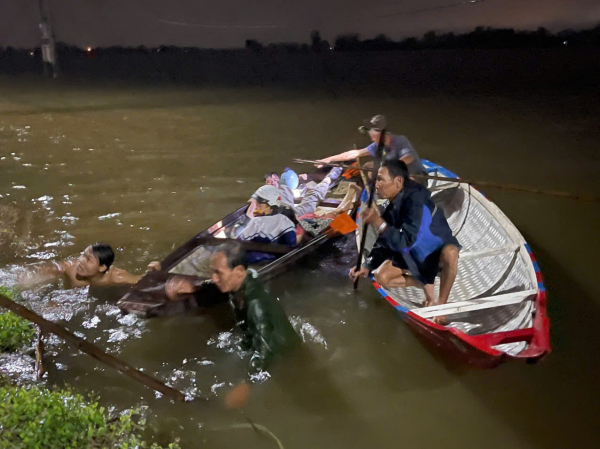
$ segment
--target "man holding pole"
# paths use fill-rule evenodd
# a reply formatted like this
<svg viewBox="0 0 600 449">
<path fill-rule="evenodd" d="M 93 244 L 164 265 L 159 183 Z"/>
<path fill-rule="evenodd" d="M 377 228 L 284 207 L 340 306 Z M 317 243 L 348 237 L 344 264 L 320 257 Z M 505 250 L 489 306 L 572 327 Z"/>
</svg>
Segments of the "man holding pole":
<svg viewBox="0 0 600 449">
<path fill-rule="evenodd" d="M 406 164 L 410 175 L 418 174 L 427 175 L 427 172 L 420 160 L 419 156 L 411 142 L 405 136 L 386 133 L 384 140 L 384 146 L 382 156 L 384 160 L 400 160 Z M 369 156 L 375 157 L 377 153 L 377 149 L 381 133 L 387 126 L 387 121 L 384 115 L 377 115 L 369 120 L 365 120 L 363 125 L 358 129 L 362 132 L 368 132 L 372 142 L 369 146 L 361 149 L 355 149 L 319 160 L 325 164 L 333 162 L 340 162 L 354 160 L 360 157 Z"/>
<path fill-rule="evenodd" d="M 453 235 L 442 211 L 435 206 L 430 197 L 430 192 L 424 187 L 409 179 L 406 165 L 401 161 L 386 160 L 377 173 L 376 190 L 379 198 L 391 201 L 381 216 L 377 208 L 369 208 L 360 213 L 364 222 L 373 226 L 378 236 L 369 258 L 361 267 L 351 269 L 350 277 L 355 280 L 372 272 L 377 282 L 385 288 L 419 287 L 423 289 L 426 297 L 426 306 L 440 305 L 447 303 L 457 272 L 458 256 L 460 245 Z M 439 296 L 436 302 L 434 295 L 434 286 L 435 278 L 441 268 L 441 278 Z M 443 322 L 443 317 L 438 317 L 437 322 Z"/>
</svg>

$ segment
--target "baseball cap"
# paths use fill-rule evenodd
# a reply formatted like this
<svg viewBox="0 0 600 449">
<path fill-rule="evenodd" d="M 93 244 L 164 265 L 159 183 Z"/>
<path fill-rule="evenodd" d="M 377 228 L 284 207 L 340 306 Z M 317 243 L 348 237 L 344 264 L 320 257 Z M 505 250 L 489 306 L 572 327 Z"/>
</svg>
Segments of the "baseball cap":
<svg viewBox="0 0 600 449">
<path fill-rule="evenodd" d="M 367 131 L 372 130 L 380 132 L 387 127 L 387 118 L 383 115 L 376 115 L 370 119 L 364 119 L 363 124 L 360 128 L 359 126 L 359 131 L 364 132 L 369 132 Z"/>
<path fill-rule="evenodd" d="M 270 185 L 264 185 L 259 188 L 252 196 L 258 203 L 264 203 L 270 206 L 280 206 L 280 193 L 279 189 L 274 186 Z"/>
</svg>

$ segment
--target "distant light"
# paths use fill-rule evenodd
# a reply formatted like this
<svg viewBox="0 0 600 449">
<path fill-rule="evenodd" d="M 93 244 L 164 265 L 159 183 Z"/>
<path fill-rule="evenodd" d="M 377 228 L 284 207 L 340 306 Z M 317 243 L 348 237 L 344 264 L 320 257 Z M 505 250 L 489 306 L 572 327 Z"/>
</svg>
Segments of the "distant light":
<svg viewBox="0 0 600 449">
<path fill-rule="evenodd" d="M 87 51 L 90 52 L 92 51 L 92 47 L 87 47 Z"/>
<path fill-rule="evenodd" d="M 566 39 L 563 43 L 563 45 L 568 45 L 568 41 Z"/>
<path fill-rule="evenodd" d="M 34 56 L 34 52 L 32 50 L 30 53 L 31 56 Z"/>
<path fill-rule="evenodd" d="M 330 46 L 330 50 L 334 50 L 334 47 L 332 46 Z"/>
</svg>

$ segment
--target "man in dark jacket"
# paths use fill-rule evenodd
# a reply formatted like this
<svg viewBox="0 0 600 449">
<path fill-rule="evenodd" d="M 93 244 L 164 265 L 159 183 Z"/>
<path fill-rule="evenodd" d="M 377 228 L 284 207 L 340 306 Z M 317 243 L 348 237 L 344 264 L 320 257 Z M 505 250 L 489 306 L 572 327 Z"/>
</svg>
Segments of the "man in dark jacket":
<svg viewBox="0 0 600 449">
<path fill-rule="evenodd" d="M 384 287 L 393 288 L 414 286 L 423 288 L 426 298 L 426 306 L 446 304 L 457 272 L 458 254 L 460 246 L 453 235 L 442 211 L 436 207 L 430 197 L 430 192 L 423 186 L 409 179 L 406 165 L 401 161 L 386 160 L 378 171 L 376 187 L 379 198 L 390 200 L 382 216 L 375 207 L 362 212 L 362 219 L 376 230 L 378 237 L 368 259 L 360 270 L 353 269 L 350 274 L 353 279 L 373 272 L 376 281 Z M 434 295 L 434 286 L 435 278 L 441 267 L 440 297 L 436 301 Z"/>
<path fill-rule="evenodd" d="M 300 343 L 301 339 L 292 326 L 280 303 L 265 291 L 261 283 L 257 278 L 257 271 L 247 268 L 246 255 L 241 245 L 236 242 L 228 242 L 218 247 L 213 254 L 210 261 L 212 276 L 212 281 L 221 292 L 229 294 L 229 300 L 235 314 L 237 326 L 241 329 L 243 336 L 242 346 L 246 349 L 252 349 L 254 353 L 250 361 L 250 366 L 253 371 L 259 371 L 266 367 L 275 356 L 288 352 Z M 196 292 L 200 284 L 193 281 L 188 277 L 176 276 L 168 281 L 166 285 L 166 295 L 171 300 L 178 300 L 178 295 Z"/>
</svg>

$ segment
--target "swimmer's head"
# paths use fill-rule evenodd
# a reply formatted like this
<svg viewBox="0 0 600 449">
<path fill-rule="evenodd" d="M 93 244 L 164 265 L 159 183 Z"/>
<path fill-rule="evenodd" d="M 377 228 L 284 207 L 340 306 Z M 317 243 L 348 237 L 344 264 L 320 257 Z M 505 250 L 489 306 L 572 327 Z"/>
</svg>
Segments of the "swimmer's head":
<svg viewBox="0 0 600 449">
<path fill-rule="evenodd" d="M 97 243 L 87 247 L 78 260 L 76 268 L 76 273 L 78 277 L 89 278 L 99 274 L 103 274 L 108 271 L 114 260 L 114 253 L 110 245 L 103 243 Z"/>
</svg>

